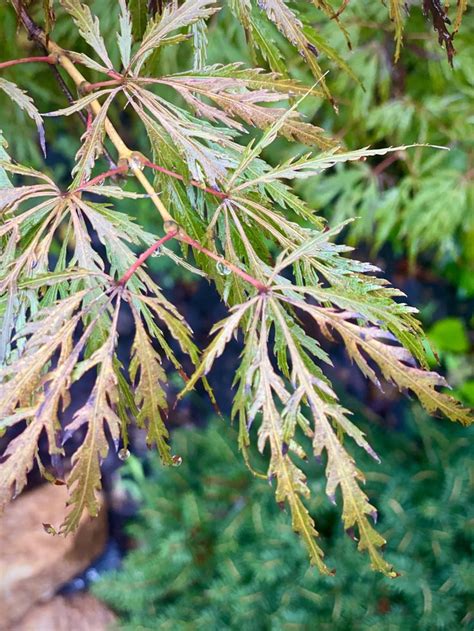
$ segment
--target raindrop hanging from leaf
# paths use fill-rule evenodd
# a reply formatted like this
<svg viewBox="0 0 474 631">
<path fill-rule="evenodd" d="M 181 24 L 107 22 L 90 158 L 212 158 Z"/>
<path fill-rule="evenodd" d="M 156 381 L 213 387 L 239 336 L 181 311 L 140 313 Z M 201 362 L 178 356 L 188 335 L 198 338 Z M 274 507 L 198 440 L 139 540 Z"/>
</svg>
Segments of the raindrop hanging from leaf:
<svg viewBox="0 0 474 631">
<path fill-rule="evenodd" d="M 130 452 L 128 449 L 124 448 L 118 452 L 118 456 L 120 460 L 124 461 L 128 459 L 130 456 Z"/>
</svg>

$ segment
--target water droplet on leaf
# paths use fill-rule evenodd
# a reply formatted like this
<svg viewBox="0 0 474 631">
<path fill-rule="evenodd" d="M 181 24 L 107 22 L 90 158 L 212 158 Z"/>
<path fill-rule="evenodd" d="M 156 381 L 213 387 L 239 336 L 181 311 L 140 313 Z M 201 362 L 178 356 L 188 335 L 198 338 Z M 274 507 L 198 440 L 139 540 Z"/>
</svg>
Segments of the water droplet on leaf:
<svg viewBox="0 0 474 631">
<path fill-rule="evenodd" d="M 118 456 L 120 460 L 124 461 L 128 459 L 130 456 L 130 451 L 127 449 L 123 448 L 118 452 Z"/>
<path fill-rule="evenodd" d="M 158 257 L 162 256 L 163 252 L 161 247 L 159 247 L 153 252 L 152 257 Z"/>
<path fill-rule="evenodd" d="M 216 267 L 218 273 L 223 276 L 228 275 L 231 273 L 231 269 L 221 262 L 217 262 Z"/>
<path fill-rule="evenodd" d="M 176 467 L 181 465 L 183 461 L 182 457 L 178 455 L 173 455 L 171 459 L 172 461 L 172 466 L 174 466 Z"/>
</svg>

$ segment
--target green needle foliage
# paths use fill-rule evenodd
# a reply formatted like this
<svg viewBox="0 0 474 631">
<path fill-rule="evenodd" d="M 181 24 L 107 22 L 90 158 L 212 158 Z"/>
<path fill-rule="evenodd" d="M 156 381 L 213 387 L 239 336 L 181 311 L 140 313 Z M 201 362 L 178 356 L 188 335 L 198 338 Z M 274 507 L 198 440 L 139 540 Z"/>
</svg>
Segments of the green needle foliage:
<svg viewBox="0 0 474 631">
<path fill-rule="evenodd" d="M 445 392 L 446 380 L 429 370 L 424 337 L 414 309 L 403 303 L 402 294 L 376 275 L 377 268 L 349 257 L 350 247 L 334 243 L 345 224 L 329 228 L 290 186 L 344 162 L 408 150 L 407 146 L 346 151 L 321 128 L 304 119 L 298 109 L 303 98 L 331 97 L 314 58 L 316 44 L 330 60 L 335 56 L 302 18 L 284 1 L 231 3 L 234 14 L 255 37 L 252 16 L 257 12 L 298 50 L 320 84 L 309 87 L 282 73 L 235 63 L 207 65 L 204 45 L 221 6 L 214 0 L 172 1 L 137 27 L 137 5 L 120 0 L 114 26 L 105 40 L 97 16 L 78 0 L 61 0 L 58 21 L 53 30 L 54 4 L 43 3 L 46 32 L 35 24 L 20 0 L 11 1 L 21 23 L 46 54 L 38 59 L 31 57 L 0 64 L 3 70 L 34 60 L 48 63 L 67 76 L 77 93 L 69 105 L 41 115 L 28 94 L 10 80 L 0 78 L 0 87 L 39 127 L 41 148 L 46 149 L 43 119 L 82 114 L 85 122 L 66 191 L 43 169 L 37 170 L 2 156 L 0 296 L 1 335 L 0 342 L 0 429 L 17 429 L 0 461 L 0 505 L 22 490 L 35 461 L 49 478 L 39 457 L 38 444 L 45 437 L 52 457 L 64 455 L 64 443 L 74 434 L 83 440 L 71 457 L 69 511 L 59 531 L 64 534 L 75 530 L 84 511 L 97 514 L 101 463 L 112 445 L 128 447 L 127 429 L 131 421 L 146 429 L 148 445 L 156 447 L 165 466 L 173 463 L 166 424 L 168 410 L 165 359 L 185 378 L 181 397 L 201 380 L 211 396 L 206 376 L 231 339 L 240 339 L 243 351 L 236 373 L 233 415 L 239 422 L 239 446 L 248 462 L 254 445 L 267 456 L 266 478 L 275 481 L 276 500 L 290 509 L 292 527 L 303 539 L 311 563 L 328 575 L 316 525 L 306 506 L 311 490 L 301 464 L 310 453 L 326 457 L 326 495 L 341 504 L 344 528 L 356 530 L 359 550 L 367 552 L 372 567 L 391 577 L 396 573 L 379 553 L 386 540 L 373 527 L 377 512 L 360 485 L 365 479 L 343 439 L 345 435 L 378 461 L 377 456 L 336 395 L 323 368 L 331 361 L 319 341 L 308 335 L 303 319 L 317 327 L 322 337 L 342 343 L 361 372 L 378 386 L 382 378 L 417 396 L 425 409 L 466 425 L 473 419 L 469 411 Z M 192 329 L 144 268 L 147 257 L 158 251 L 213 282 L 230 314 L 214 327 L 212 340 L 203 353 L 194 345 Z M 271 165 L 261 155 L 278 137 L 310 148 L 309 153 Z M 194 65 L 178 72 L 160 72 L 161 50 L 191 45 Z M 117 356 L 120 313 L 129 311 L 136 331 L 129 359 L 124 365 Z M 63 429 L 60 418 L 71 402 L 70 386 L 93 376 L 88 398 Z M 128 147 L 118 129 L 126 128 L 127 116 L 138 122 L 148 138 L 147 155 Z M 134 204 L 146 200 L 157 209 L 157 238 L 134 221 Z M 63 23 L 77 30 L 88 51 L 62 49 L 53 39 Z M 134 192 L 116 178 L 133 174 L 146 193 Z M 117 165 L 101 166 L 102 156 L 116 150 Z M 178 254 L 164 244 L 173 240 L 182 246 Z M 327 3 L 315 3 L 328 16 L 333 17 Z M 398 23 L 398 8 L 391 2 L 392 18 Z M 196 367 L 192 377 L 184 376 L 187 366 Z M 251 440 L 251 426 L 258 427 L 256 442 Z M 125 213 L 114 205 L 126 201 Z M 155 173 L 153 186 L 146 176 Z M 271 45 L 275 58 L 279 45 Z"/>
<path fill-rule="evenodd" d="M 181 467 L 164 474 L 156 459 L 151 461 L 151 475 L 144 483 L 138 461 L 131 461 L 124 469 L 123 486 L 139 494 L 143 503 L 139 515 L 128 528 L 138 547 L 129 553 L 121 570 L 105 576 L 93 590 L 119 614 L 119 629 L 168 629 L 331 630 L 397 631 L 401 629 L 469 629 L 472 625 L 472 573 L 466 557 L 472 544 L 468 507 L 472 497 L 472 465 L 469 461 L 467 432 L 448 427 L 437 427 L 422 416 L 404 434 L 390 433 L 373 440 L 387 451 L 383 463 L 374 468 L 367 459 L 367 485 L 380 513 L 379 529 L 391 539 L 387 556 L 402 574 L 395 582 L 369 571 L 362 557 L 353 553 L 354 542 L 339 530 L 336 510 L 327 500 L 314 463 L 308 466 L 313 494 L 309 507 L 317 512 L 327 540 L 328 563 L 338 565 L 335 577 L 324 577 L 307 568 L 304 556 L 293 535 L 287 516 L 275 506 L 262 484 L 246 471 L 227 432 L 222 432 L 222 421 L 214 422 L 205 432 L 181 430 L 172 435 L 175 446 L 184 459 Z"/>
</svg>

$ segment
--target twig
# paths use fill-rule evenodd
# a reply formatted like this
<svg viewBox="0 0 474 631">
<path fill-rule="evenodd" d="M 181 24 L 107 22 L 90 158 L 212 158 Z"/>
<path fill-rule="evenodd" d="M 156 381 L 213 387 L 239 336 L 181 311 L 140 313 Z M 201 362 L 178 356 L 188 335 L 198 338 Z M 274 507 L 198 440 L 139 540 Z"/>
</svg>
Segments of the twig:
<svg viewBox="0 0 474 631">
<path fill-rule="evenodd" d="M 205 186 L 204 184 L 196 180 L 192 179 L 188 182 L 192 185 L 206 192 L 222 199 L 228 199 L 230 196 L 226 193 L 210 187 Z M 143 163 L 146 166 L 153 169 L 179 180 L 185 182 L 186 178 L 182 175 L 175 172 L 167 169 L 156 164 L 148 160 L 144 160 Z"/>
<path fill-rule="evenodd" d="M 178 235 L 178 229 L 169 232 L 162 237 L 140 255 L 138 258 L 129 268 L 117 282 L 117 285 L 124 287 L 131 277 L 148 258 L 165 243 Z"/>
<path fill-rule="evenodd" d="M 48 63 L 49 64 L 54 65 L 58 63 L 57 57 L 50 55 L 46 56 L 37 56 L 11 60 L 3 62 L 0 62 L 0 69 L 2 69 L 20 64 L 40 62 Z"/>
<path fill-rule="evenodd" d="M 11 0 L 14 7 L 20 20 L 26 29 L 30 39 L 36 41 L 48 50 L 51 54 L 56 55 L 59 63 L 75 83 L 77 87 L 82 86 L 88 83 L 86 79 L 71 60 L 68 54 L 57 44 L 49 38 L 47 38 L 44 32 L 31 18 L 23 6 L 21 0 Z M 138 165 L 130 164 L 130 169 L 145 189 L 159 212 L 164 222 L 169 221 L 174 221 L 168 210 L 164 205 L 156 192 L 143 173 Z M 108 117 L 104 118 L 104 128 L 106 133 L 117 150 L 120 158 L 129 162 L 134 152 L 126 145 Z M 96 117 L 101 111 L 102 106 L 96 99 L 90 103 L 90 108 Z"/>
<path fill-rule="evenodd" d="M 128 171 L 128 165 L 122 165 L 117 167 L 116 167 L 98 175 L 92 179 L 85 182 L 80 185 L 76 190 L 77 191 L 83 190 L 83 189 L 88 187 L 93 186 L 101 182 L 107 178 L 118 174 L 122 174 Z"/>
<path fill-rule="evenodd" d="M 74 98 L 63 78 L 59 72 L 56 66 L 50 66 L 51 69 L 61 90 L 66 97 L 67 101 L 71 106 L 74 102 Z M 76 112 L 85 126 L 87 125 L 87 118 L 85 114 L 80 110 Z"/>
<path fill-rule="evenodd" d="M 95 83 L 91 83 L 87 82 L 81 89 L 85 92 L 91 92 L 95 89 L 119 85 L 122 81 L 119 79 L 112 79 L 110 80 L 97 82 Z"/>
<path fill-rule="evenodd" d="M 47 54 L 48 50 L 47 42 L 49 41 L 44 32 L 30 17 L 19 0 L 12 0 L 12 3 L 19 18 L 28 33 L 28 37 L 31 41 L 35 41 Z M 57 68 L 59 61 L 56 55 L 46 55 L 55 59 L 55 64 L 48 64 L 53 73 L 58 84 L 70 105 L 74 103 L 75 99 Z M 103 151 L 111 168 L 115 167 L 115 162 L 107 148 L 103 145 Z M 87 118 L 82 111 L 78 111 L 77 114 L 85 126 L 87 125 Z"/>
<path fill-rule="evenodd" d="M 270 288 L 262 282 L 252 276 L 218 254 L 209 250 L 193 239 L 185 233 L 179 233 L 177 238 L 181 241 L 188 244 L 202 253 L 223 265 L 242 278 L 258 290 L 259 293 L 267 293 Z"/>
<path fill-rule="evenodd" d="M 124 287 L 130 279 L 149 257 L 161 247 L 166 242 L 174 238 L 187 244 L 230 269 L 234 273 L 242 278 L 247 282 L 257 289 L 259 293 L 267 293 L 270 288 L 259 280 L 242 270 L 222 256 L 209 250 L 190 237 L 190 236 L 176 228 L 171 230 L 159 239 L 140 255 L 117 282 L 117 285 Z"/>
<path fill-rule="evenodd" d="M 378 177 L 393 163 L 397 161 L 400 157 L 400 153 L 397 151 L 388 156 L 379 164 L 372 170 L 374 176 Z"/>
</svg>

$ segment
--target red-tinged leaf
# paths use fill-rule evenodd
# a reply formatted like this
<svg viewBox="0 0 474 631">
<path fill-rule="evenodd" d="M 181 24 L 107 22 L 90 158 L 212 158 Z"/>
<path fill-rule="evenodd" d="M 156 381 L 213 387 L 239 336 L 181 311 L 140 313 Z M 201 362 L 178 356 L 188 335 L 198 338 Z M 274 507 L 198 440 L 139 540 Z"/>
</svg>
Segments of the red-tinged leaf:
<svg viewBox="0 0 474 631">
<path fill-rule="evenodd" d="M 84 406 L 77 411 L 72 421 L 66 428 L 68 433 L 72 433 L 84 425 L 88 428 L 82 444 L 72 457 L 73 468 L 67 479 L 70 496 L 68 502 L 71 508 L 61 528 L 61 532 L 66 533 L 74 531 L 78 526 L 84 510 L 93 516 L 98 515 L 99 503 L 97 494 L 101 487 L 101 478 L 100 463 L 107 455 L 109 448 L 105 431 L 106 425 L 113 440 L 118 443 L 121 422 L 115 410 L 118 398 L 117 378 L 114 369 L 114 354 L 117 341 L 117 326 L 121 300 L 117 300 L 113 319 L 107 340 L 88 360 L 84 371 L 97 366 L 97 375 L 92 391 Z"/>
<path fill-rule="evenodd" d="M 104 41 L 100 32 L 100 27 L 98 18 L 93 16 L 88 6 L 82 3 L 78 0 L 60 0 L 60 4 L 72 17 L 82 37 L 88 43 L 109 69 L 113 68 L 112 62 L 110 61 Z"/>
<path fill-rule="evenodd" d="M 163 420 L 168 408 L 164 386 L 167 381 L 166 374 L 162 366 L 160 357 L 154 348 L 140 317 L 136 309 L 132 307 L 135 326 L 135 334 L 129 371 L 132 383 L 136 383 L 135 400 L 138 411 L 136 421 L 139 426 L 147 429 L 147 444 L 156 446 L 164 464 L 172 464 L 170 447 L 167 441 L 170 435 Z"/>
</svg>

